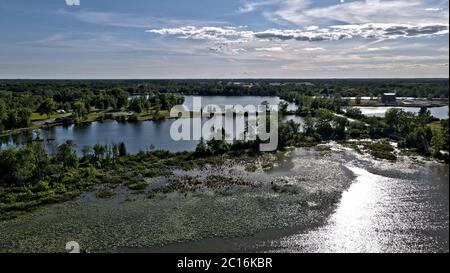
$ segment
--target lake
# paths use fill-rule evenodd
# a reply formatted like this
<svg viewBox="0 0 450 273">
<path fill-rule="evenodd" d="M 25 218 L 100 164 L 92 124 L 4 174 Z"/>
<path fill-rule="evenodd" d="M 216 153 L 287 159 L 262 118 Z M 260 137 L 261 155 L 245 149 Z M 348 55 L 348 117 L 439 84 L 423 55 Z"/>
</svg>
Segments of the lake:
<svg viewBox="0 0 450 273">
<path fill-rule="evenodd" d="M 170 129 L 175 120 L 149 121 L 133 123 L 119 122 L 111 120 L 101 122 L 95 122 L 83 125 L 59 126 L 48 129 L 42 129 L 36 130 L 32 133 L 27 133 L 6 137 L 0 138 L 1 147 L 8 145 L 19 145 L 29 142 L 38 136 L 45 141 L 47 149 L 51 151 L 58 145 L 67 140 L 73 140 L 76 145 L 77 152 L 80 154 L 84 146 L 93 146 L 97 144 L 107 145 L 117 143 L 124 142 L 129 153 L 136 153 L 142 150 L 147 150 L 151 146 L 157 149 L 167 150 L 173 152 L 194 151 L 199 141 L 192 140 L 174 141 L 170 136 Z M 278 97 L 250 96 L 202 96 L 202 106 L 213 104 L 220 106 L 241 104 L 242 106 L 251 105 L 259 105 L 265 101 L 272 105 L 278 105 L 282 100 Z M 371 116 L 383 116 L 390 107 L 360 107 L 364 114 Z M 429 109 L 433 115 L 438 118 L 447 118 L 448 106 L 444 107 L 434 108 Z M 286 115 L 284 121 L 293 120 L 301 125 L 300 130 L 303 130 L 304 122 L 304 118 L 293 115 Z M 191 123 L 191 132 L 201 130 L 201 124 L 205 123 L 208 119 L 202 119 L 200 123 L 196 122 Z M 186 96 L 184 105 L 192 109 L 193 96 Z M 240 135 L 245 131 L 245 128 L 241 127 L 235 129 L 235 134 Z M 420 108 L 401 108 L 407 111 L 417 113 Z M 295 110 L 295 104 L 290 103 L 288 110 Z M 208 133 L 203 138 L 208 139 L 212 134 Z"/>
<path fill-rule="evenodd" d="M 109 145 L 124 142 L 128 152 L 133 153 L 148 150 L 151 146 L 157 149 L 173 152 L 194 151 L 198 143 L 198 140 L 189 140 L 175 141 L 170 136 L 170 129 L 175 120 L 173 119 L 158 121 L 148 121 L 132 123 L 109 120 L 101 122 L 94 122 L 82 125 L 58 126 L 46 129 L 38 129 L 31 133 L 26 133 L 0 138 L 1 146 L 25 144 L 38 137 L 43 140 L 48 151 L 53 151 L 57 146 L 68 140 L 72 140 L 76 145 L 76 150 L 80 155 L 84 146 L 93 146 L 96 144 Z M 213 96 L 211 97 L 201 97 L 202 101 L 202 106 L 213 104 L 223 108 L 227 105 L 233 105 L 240 104 L 244 107 L 248 105 L 259 105 L 266 100 L 271 105 L 278 105 L 281 100 L 277 97 L 269 97 L 247 96 L 237 97 Z M 235 136 L 241 136 L 246 129 L 242 126 L 238 126 L 235 121 L 224 117 L 214 117 L 215 120 L 221 119 L 224 121 L 234 124 L 234 132 Z M 208 119 L 192 118 L 190 128 L 191 132 L 202 130 L 202 126 Z M 193 96 L 186 96 L 184 105 L 192 109 Z M 207 132 L 202 136 L 206 139 L 210 138 L 213 132 Z M 293 116 L 289 116 L 294 120 L 303 119 Z M 290 109 L 296 108 L 294 104 L 290 104 Z M 217 132 L 222 127 L 218 127 L 214 130 Z"/>
<path fill-rule="evenodd" d="M 371 117 L 375 116 L 376 117 L 384 117 L 386 113 L 389 109 L 395 108 L 405 110 L 403 111 L 410 112 L 415 114 L 419 114 L 420 108 L 416 107 L 355 107 L 360 109 L 364 115 Z M 437 107 L 429 108 L 430 111 L 433 117 L 435 117 L 439 119 L 447 119 L 448 117 L 449 110 L 449 106 L 444 106 L 442 107 Z"/>
</svg>

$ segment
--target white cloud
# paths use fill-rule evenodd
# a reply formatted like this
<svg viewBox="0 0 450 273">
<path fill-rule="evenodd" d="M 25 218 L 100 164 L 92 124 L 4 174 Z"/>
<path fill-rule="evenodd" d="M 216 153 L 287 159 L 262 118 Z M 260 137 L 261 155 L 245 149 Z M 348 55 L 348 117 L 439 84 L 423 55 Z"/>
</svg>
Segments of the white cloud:
<svg viewBox="0 0 450 273">
<path fill-rule="evenodd" d="M 440 8 L 426 8 L 425 11 L 434 12 L 442 11 L 444 9 Z"/>
<path fill-rule="evenodd" d="M 282 52 L 284 51 L 282 47 L 264 47 L 260 48 L 255 48 L 256 51 L 260 51 L 275 52 Z"/>
<path fill-rule="evenodd" d="M 370 47 L 366 49 L 369 51 L 378 51 L 389 50 L 392 48 L 388 47 Z"/>
<path fill-rule="evenodd" d="M 75 12 L 68 11 L 61 9 L 56 12 L 56 14 L 73 18 L 79 21 L 91 24 L 107 26 L 131 28 L 145 28 L 157 26 L 162 26 L 186 24 L 193 25 L 216 24 L 224 24 L 224 22 L 218 21 L 212 21 L 182 20 L 170 18 L 145 16 L 141 16 L 134 14 L 111 12 L 103 12 L 83 10 Z"/>
<path fill-rule="evenodd" d="M 261 7 L 274 4 L 279 2 L 279 0 L 264 0 L 260 1 L 257 1 L 247 2 L 242 6 L 238 8 L 239 13 L 247 13 L 252 12 Z"/>
<path fill-rule="evenodd" d="M 442 7 L 434 7 L 432 12 L 425 12 L 423 11 L 430 8 L 425 0 L 363 0 L 341 3 L 336 3 L 331 5 L 315 7 L 315 1 L 305 0 L 280 0 L 279 7 L 276 11 L 266 13 L 267 18 L 280 19 L 297 25 L 306 26 L 313 24 L 318 24 L 322 25 L 331 24 L 355 24 L 378 23 L 409 24 L 445 24 L 449 20 L 448 5 L 448 1 L 443 1 Z"/>
<path fill-rule="evenodd" d="M 247 30 L 243 30 L 233 27 L 200 27 L 190 26 L 175 28 L 151 29 L 146 32 L 155 34 L 173 36 L 184 39 L 205 40 L 223 44 L 242 43 L 253 41 L 288 41 L 288 40 L 317 42 L 322 41 L 331 41 L 355 38 L 374 39 L 394 39 L 402 37 L 425 37 L 448 34 L 449 30 L 448 24 L 432 25 L 387 24 L 361 24 L 359 25 L 342 25 L 332 26 L 325 28 L 314 28 L 313 30 L 297 29 L 271 29 L 258 32 Z"/>
<path fill-rule="evenodd" d="M 310 52 L 319 51 L 324 51 L 325 49 L 321 47 L 309 47 L 305 48 L 302 50 Z"/>
</svg>

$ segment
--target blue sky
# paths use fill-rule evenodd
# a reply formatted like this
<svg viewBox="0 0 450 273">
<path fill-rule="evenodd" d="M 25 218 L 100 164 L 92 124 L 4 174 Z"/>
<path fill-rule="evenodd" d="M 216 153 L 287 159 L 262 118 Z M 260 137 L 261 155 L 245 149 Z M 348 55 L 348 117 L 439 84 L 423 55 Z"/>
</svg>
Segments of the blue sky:
<svg viewBox="0 0 450 273">
<path fill-rule="evenodd" d="M 0 78 L 121 78 L 293 78 L 428 77 L 448 77 L 449 46 L 448 41 L 448 21 L 449 17 L 448 0 L 221 0 L 128 0 L 80 0 L 80 6 L 68 6 L 65 0 L 0 0 Z"/>
</svg>

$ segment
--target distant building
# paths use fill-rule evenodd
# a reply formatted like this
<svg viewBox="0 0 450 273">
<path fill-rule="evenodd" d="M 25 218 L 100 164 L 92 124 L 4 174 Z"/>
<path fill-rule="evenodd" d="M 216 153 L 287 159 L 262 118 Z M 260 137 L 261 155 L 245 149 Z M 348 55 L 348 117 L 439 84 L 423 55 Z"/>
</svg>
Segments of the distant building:
<svg viewBox="0 0 450 273">
<path fill-rule="evenodd" d="M 397 101 L 396 93 L 383 93 L 381 97 L 381 102 L 387 104 L 395 104 Z"/>
</svg>

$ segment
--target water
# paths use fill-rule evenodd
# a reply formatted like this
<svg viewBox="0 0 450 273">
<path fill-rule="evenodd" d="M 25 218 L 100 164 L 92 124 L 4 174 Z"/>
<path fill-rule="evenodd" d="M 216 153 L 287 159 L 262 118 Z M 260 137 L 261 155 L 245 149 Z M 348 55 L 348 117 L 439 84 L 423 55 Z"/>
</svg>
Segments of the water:
<svg viewBox="0 0 450 273">
<path fill-rule="evenodd" d="M 44 141 L 48 151 L 52 152 L 56 147 L 67 140 L 71 140 L 75 143 L 77 152 L 80 154 L 84 146 L 93 146 L 96 144 L 108 145 L 124 142 L 129 153 L 135 153 L 148 150 L 150 146 L 160 150 L 166 150 L 173 152 L 194 151 L 198 143 L 198 140 L 184 140 L 176 141 L 171 138 L 170 133 L 171 127 L 175 120 L 170 120 L 150 121 L 132 123 L 120 122 L 109 120 L 101 122 L 94 122 L 82 125 L 58 126 L 47 129 L 42 129 L 36 130 L 32 133 L 27 133 L 6 137 L 0 138 L 0 147 L 4 147 L 8 145 L 19 145 L 27 143 L 38 137 Z M 277 97 L 264 97 L 250 96 L 236 97 L 215 96 L 211 97 L 201 97 L 203 106 L 214 104 L 220 106 L 240 104 L 244 106 L 249 105 L 258 105 L 265 101 L 272 105 L 278 105 L 281 100 Z M 246 130 L 245 126 L 225 117 L 215 117 L 212 121 L 219 121 L 220 119 L 234 125 L 233 131 L 227 130 L 227 134 L 233 133 L 235 138 L 241 137 Z M 195 118 L 191 119 L 190 126 L 191 135 L 202 130 L 202 125 L 209 119 L 203 119 Z M 193 96 L 186 96 L 184 105 L 192 109 Z M 202 134 L 206 140 L 212 136 L 213 132 L 207 131 Z M 214 129 L 216 132 L 222 128 L 220 121 Z M 290 107 L 296 107 L 292 103 Z"/>
<path fill-rule="evenodd" d="M 420 108 L 416 107 L 356 107 L 360 109 L 361 109 L 362 113 L 367 116 L 371 117 L 375 116 L 376 117 L 384 117 L 386 113 L 389 109 L 396 108 L 401 109 L 407 112 L 412 112 L 410 113 L 418 114 L 420 110 Z M 429 108 L 430 111 L 433 117 L 440 119 L 447 119 L 448 117 L 449 110 L 449 106 L 445 106 L 441 107 L 437 107 Z"/>
<path fill-rule="evenodd" d="M 442 165 L 431 163 L 426 163 L 422 166 L 414 167 L 402 165 L 398 167 L 400 171 L 394 169 L 398 164 L 361 162 L 353 161 L 345 163 L 347 167 L 357 178 L 348 190 L 344 192 L 337 208 L 325 225 L 307 232 L 302 232 L 265 243 L 270 252 L 310 252 L 327 253 L 334 252 L 341 253 L 352 252 L 377 253 L 418 252 L 449 252 L 449 181 L 448 165 Z"/>
<path fill-rule="evenodd" d="M 217 105 L 223 109 L 225 105 L 240 105 L 244 106 L 251 105 L 260 105 L 264 102 L 266 102 L 270 105 L 279 105 L 279 103 L 283 101 L 279 97 L 273 96 L 200 96 L 203 108 L 208 105 Z M 185 96 L 185 100 L 184 105 L 192 110 L 194 96 Z M 293 111 L 297 110 L 296 104 L 292 103 L 288 103 L 288 110 Z"/>
<path fill-rule="evenodd" d="M 32 133 L 5 137 L 1 139 L 3 146 L 12 145 L 19 145 L 31 142 L 38 137 L 43 140 L 48 151 L 51 152 L 59 145 L 63 143 L 67 140 L 71 140 L 75 143 L 77 152 L 81 154 L 83 147 L 88 146 L 92 147 L 96 144 L 108 145 L 121 143 L 125 143 L 128 153 L 136 153 L 140 151 L 147 151 L 151 147 L 160 150 L 166 150 L 172 152 L 194 151 L 199 141 L 191 138 L 193 140 L 174 140 L 171 136 L 171 127 L 176 120 L 170 119 L 159 121 L 148 121 L 132 123 L 109 120 L 81 125 L 59 126 L 43 129 L 36 130 Z M 211 119 L 201 118 L 184 119 L 188 122 L 187 128 L 189 128 L 191 137 L 193 136 L 193 132 L 199 132 L 203 130 L 203 126 L 206 121 L 215 122 L 220 122 L 216 125 L 222 124 L 225 120 L 234 126 L 233 131 L 227 131 L 227 135 L 234 131 L 234 136 L 242 136 L 246 130 L 245 126 L 233 119 L 222 117 L 215 117 Z M 204 130 L 202 135 L 206 141 L 224 125 L 213 127 L 216 129 Z"/>
<path fill-rule="evenodd" d="M 187 107 L 191 110 L 193 109 L 193 97 L 201 98 L 202 107 L 205 107 L 209 105 L 215 105 L 221 107 L 223 110 L 226 105 L 240 105 L 244 106 L 251 105 L 260 105 L 264 102 L 266 102 L 270 105 L 279 105 L 279 103 L 285 101 L 276 96 L 184 96 L 184 103 L 183 105 Z M 288 103 L 288 111 L 297 111 L 297 106 L 293 103 Z M 130 99 L 136 97 L 141 97 L 139 96 L 131 96 Z"/>
</svg>

